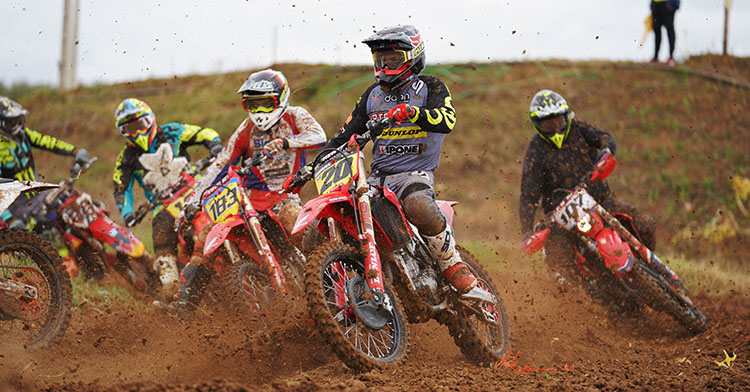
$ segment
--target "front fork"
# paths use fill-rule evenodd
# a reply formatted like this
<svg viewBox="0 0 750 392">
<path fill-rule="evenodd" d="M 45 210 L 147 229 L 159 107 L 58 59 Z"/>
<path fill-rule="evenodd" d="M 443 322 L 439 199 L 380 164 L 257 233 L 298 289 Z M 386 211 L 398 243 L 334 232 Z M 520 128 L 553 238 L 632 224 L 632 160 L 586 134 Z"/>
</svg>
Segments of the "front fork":
<svg viewBox="0 0 750 392">
<path fill-rule="evenodd" d="M 288 289 L 286 286 L 283 272 L 279 263 L 276 259 L 270 247 L 259 220 L 256 214 L 248 215 L 245 211 L 255 211 L 247 197 L 242 197 L 243 208 L 240 208 L 239 213 L 250 233 L 250 235 L 261 259 L 265 261 L 264 266 L 274 288 L 283 293 L 287 293 Z"/>
</svg>

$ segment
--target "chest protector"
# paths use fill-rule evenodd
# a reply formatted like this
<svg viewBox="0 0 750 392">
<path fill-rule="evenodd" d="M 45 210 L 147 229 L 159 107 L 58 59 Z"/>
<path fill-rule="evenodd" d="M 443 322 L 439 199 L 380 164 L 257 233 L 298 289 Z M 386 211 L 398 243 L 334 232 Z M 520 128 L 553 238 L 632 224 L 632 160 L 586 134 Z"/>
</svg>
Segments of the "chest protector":
<svg viewBox="0 0 750 392">
<path fill-rule="evenodd" d="M 414 171 L 433 171 L 438 167 L 441 150 L 445 135 L 440 133 L 429 133 L 421 129 L 419 125 L 406 121 L 391 128 L 385 128 L 373 143 L 373 154 L 374 160 L 370 168 L 386 174 L 391 174 Z M 421 79 L 417 78 L 398 91 L 387 92 L 383 91 L 380 86 L 375 87 L 368 96 L 366 108 L 367 114 L 370 119 L 378 119 L 384 117 L 391 108 L 403 103 L 416 107 L 426 107 L 428 92 L 427 86 Z"/>
</svg>

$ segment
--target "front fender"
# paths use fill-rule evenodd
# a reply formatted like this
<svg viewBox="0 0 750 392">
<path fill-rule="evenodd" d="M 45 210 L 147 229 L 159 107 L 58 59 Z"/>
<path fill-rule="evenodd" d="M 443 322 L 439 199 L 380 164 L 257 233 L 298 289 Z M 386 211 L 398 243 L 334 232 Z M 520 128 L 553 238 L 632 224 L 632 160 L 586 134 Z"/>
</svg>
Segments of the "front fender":
<svg viewBox="0 0 750 392">
<path fill-rule="evenodd" d="M 312 222 L 330 205 L 343 202 L 347 202 L 353 206 L 353 203 L 351 198 L 346 190 L 343 190 L 319 196 L 307 202 L 297 219 L 291 234 L 294 235 L 302 231 Z"/>
<path fill-rule="evenodd" d="M 243 225 L 244 223 L 243 219 L 238 216 L 233 216 L 218 224 L 215 224 L 210 230 L 206 238 L 206 241 L 203 250 L 203 255 L 209 255 L 219 247 L 224 241 L 233 228 L 239 225 Z"/>
<path fill-rule="evenodd" d="M 96 240 L 106 243 L 119 253 L 124 254 L 133 258 L 139 258 L 145 254 L 145 246 L 141 240 L 130 230 L 117 224 L 106 215 L 102 213 L 98 213 L 97 218 L 93 220 L 88 229 Z"/>
<path fill-rule="evenodd" d="M 617 232 L 608 228 L 603 228 L 596 236 L 595 240 L 597 244 L 597 249 L 599 253 L 604 259 L 606 267 L 618 274 L 625 274 L 633 268 L 634 258 L 628 244 L 623 241 Z"/>
</svg>

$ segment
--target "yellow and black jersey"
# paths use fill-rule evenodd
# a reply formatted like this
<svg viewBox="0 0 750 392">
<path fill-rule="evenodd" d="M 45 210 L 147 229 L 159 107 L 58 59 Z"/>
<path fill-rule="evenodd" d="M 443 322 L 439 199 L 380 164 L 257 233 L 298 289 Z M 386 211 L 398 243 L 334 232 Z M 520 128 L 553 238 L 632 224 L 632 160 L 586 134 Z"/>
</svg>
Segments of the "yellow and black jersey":
<svg viewBox="0 0 750 392">
<path fill-rule="evenodd" d="M 36 170 L 31 148 L 33 147 L 49 151 L 58 154 L 72 156 L 76 153 L 76 146 L 51 136 L 46 135 L 26 127 L 19 137 L 11 137 L 4 135 L 0 138 L 0 177 L 5 178 L 12 178 L 23 181 L 36 181 Z"/>
</svg>

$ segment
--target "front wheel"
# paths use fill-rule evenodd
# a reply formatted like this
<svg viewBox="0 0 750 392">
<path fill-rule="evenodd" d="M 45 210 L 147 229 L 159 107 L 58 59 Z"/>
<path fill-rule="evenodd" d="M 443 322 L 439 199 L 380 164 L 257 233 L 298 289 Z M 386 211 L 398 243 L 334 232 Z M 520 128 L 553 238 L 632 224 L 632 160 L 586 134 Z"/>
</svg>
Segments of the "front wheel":
<svg viewBox="0 0 750 392">
<path fill-rule="evenodd" d="M 704 332 L 707 327 L 705 315 L 696 307 L 692 304 L 687 302 L 670 290 L 669 284 L 662 275 L 648 267 L 640 258 L 637 265 L 633 268 L 632 275 L 635 282 L 636 286 L 642 290 L 642 295 L 647 304 L 656 310 L 662 310 L 668 314 L 693 334 L 698 334 Z"/>
<path fill-rule="evenodd" d="M 275 290 L 271 286 L 270 282 L 267 275 L 255 261 L 248 259 L 244 259 L 239 262 L 232 264 L 230 268 L 230 273 L 228 279 L 228 283 L 233 294 L 242 308 L 247 309 L 252 313 L 259 311 L 266 307 L 276 296 Z"/>
<path fill-rule="evenodd" d="M 363 300 L 368 293 L 365 280 L 365 271 L 362 254 L 350 245 L 327 243 L 320 246 L 310 257 L 310 265 L 305 274 L 305 285 L 311 316 L 337 356 L 349 367 L 355 371 L 366 371 L 397 362 L 406 356 L 408 340 L 406 325 L 401 304 L 386 282 L 385 293 L 392 307 L 388 320 L 382 327 L 375 329 L 367 326 L 363 320 L 358 317 L 350 299 L 355 298 L 355 303 Z"/>
<path fill-rule="evenodd" d="M 15 229 L 2 229 L 0 233 L 0 336 L 9 337 L 8 341 L 19 344 L 28 349 L 35 349 L 43 346 L 65 331 L 70 321 L 72 304 L 72 288 L 70 278 L 57 252 L 48 242 L 29 232 Z"/>
<path fill-rule="evenodd" d="M 467 250 L 460 246 L 456 246 L 463 262 L 472 272 L 478 280 L 478 287 L 492 294 L 497 301 L 493 303 L 459 299 L 454 305 L 455 314 L 446 323 L 455 342 L 467 359 L 479 365 L 489 365 L 502 358 L 509 352 L 511 343 L 509 323 L 505 309 L 496 289 L 488 274 L 485 273 L 477 259 Z"/>
</svg>

